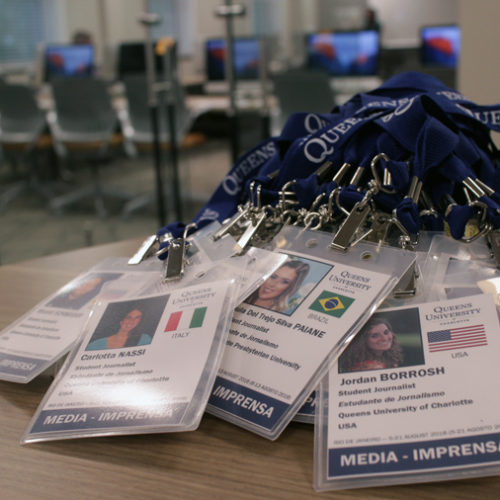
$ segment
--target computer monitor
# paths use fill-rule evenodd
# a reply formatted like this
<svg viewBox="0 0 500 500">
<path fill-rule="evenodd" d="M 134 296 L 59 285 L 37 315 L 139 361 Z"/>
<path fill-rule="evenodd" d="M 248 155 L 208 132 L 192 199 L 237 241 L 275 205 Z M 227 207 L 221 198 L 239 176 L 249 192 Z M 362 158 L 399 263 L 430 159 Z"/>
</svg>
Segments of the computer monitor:
<svg viewBox="0 0 500 500">
<path fill-rule="evenodd" d="M 437 25 L 433 26 L 425 26 L 421 28 L 420 33 L 421 61 L 424 66 L 430 66 L 456 69 L 458 64 L 460 53 L 460 43 L 461 37 L 460 28 L 456 25 Z"/>
<path fill-rule="evenodd" d="M 142 74 L 146 72 L 146 61 L 145 42 L 138 41 L 136 42 L 125 42 L 120 44 L 118 48 L 117 61 L 117 75 L 120 80 L 124 75 L 135 74 Z M 154 41 L 153 46 L 156 74 L 161 75 L 164 70 L 164 55 L 158 55 L 155 49 L 158 42 Z M 174 43 L 171 61 L 175 64 L 176 56 L 176 44 Z"/>
<path fill-rule="evenodd" d="M 91 76 L 94 74 L 95 64 L 95 54 L 93 45 L 69 44 L 63 44 L 59 45 L 49 45 L 45 48 L 44 55 L 44 78 L 47 82 L 54 78 L 60 77 Z"/>
<path fill-rule="evenodd" d="M 245 38 L 236 38 L 233 45 L 234 59 L 234 75 L 237 80 L 255 80 L 259 78 L 260 50 L 260 42 L 258 38 L 254 37 L 247 37 Z M 220 81 L 225 79 L 226 40 L 222 38 L 210 39 L 205 41 L 206 73 L 207 81 Z"/>
<path fill-rule="evenodd" d="M 380 45 L 380 39 L 378 30 L 359 30 L 357 31 L 348 31 L 313 33 L 306 36 L 307 66 L 312 69 L 318 69 L 326 71 L 330 76 L 372 76 L 378 74 L 378 64 Z"/>
</svg>

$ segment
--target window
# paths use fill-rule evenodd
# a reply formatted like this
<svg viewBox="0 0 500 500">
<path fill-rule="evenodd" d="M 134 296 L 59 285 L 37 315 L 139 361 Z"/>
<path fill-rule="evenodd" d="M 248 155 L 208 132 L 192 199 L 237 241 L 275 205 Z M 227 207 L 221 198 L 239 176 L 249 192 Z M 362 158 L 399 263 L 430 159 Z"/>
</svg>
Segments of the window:
<svg viewBox="0 0 500 500">
<path fill-rule="evenodd" d="M 43 17 L 43 2 L 36 0 L 0 0 L 0 63 L 19 63 L 32 62 L 35 58 L 38 44 L 44 40 L 44 29 L 43 25 L 40 21 Z"/>
<path fill-rule="evenodd" d="M 192 14 L 193 8 L 192 0 L 149 0 L 148 5 L 150 11 L 159 15 L 162 21 L 152 29 L 152 35 L 154 39 L 158 39 L 167 36 L 174 38 L 178 44 L 178 51 L 179 55 L 188 55 L 193 53 L 193 29 L 192 22 L 193 16 Z"/>
</svg>

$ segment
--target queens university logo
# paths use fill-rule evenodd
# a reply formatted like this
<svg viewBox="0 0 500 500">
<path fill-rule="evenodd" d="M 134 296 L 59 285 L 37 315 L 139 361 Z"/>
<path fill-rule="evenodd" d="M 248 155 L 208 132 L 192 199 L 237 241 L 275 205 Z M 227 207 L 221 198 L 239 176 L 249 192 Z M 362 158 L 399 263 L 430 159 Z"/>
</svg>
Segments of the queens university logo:
<svg viewBox="0 0 500 500">
<path fill-rule="evenodd" d="M 320 312 L 336 317 L 341 317 L 354 301 L 354 299 L 333 292 L 323 291 L 310 306 L 309 309 Z"/>
</svg>

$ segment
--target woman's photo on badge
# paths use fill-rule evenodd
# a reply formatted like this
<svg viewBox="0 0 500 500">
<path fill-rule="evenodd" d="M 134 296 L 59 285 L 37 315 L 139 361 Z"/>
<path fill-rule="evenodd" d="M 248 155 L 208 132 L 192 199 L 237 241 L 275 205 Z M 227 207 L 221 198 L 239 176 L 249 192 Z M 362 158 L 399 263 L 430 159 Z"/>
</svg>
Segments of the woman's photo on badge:
<svg viewBox="0 0 500 500">
<path fill-rule="evenodd" d="M 418 365 L 425 362 L 423 352 L 418 308 L 409 308 L 376 313 L 372 316 L 349 344 L 338 360 L 339 373 L 353 372 L 393 368 Z"/>
<path fill-rule="evenodd" d="M 159 322 L 168 300 L 168 295 L 149 298 L 110 303 L 106 308 L 85 350 L 99 350 L 141 346 L 151 344 Z"/>
<path fill-rule="evenodd" d="M 323 263 L 299 257 L 291 256 L 266 279 L 261 286 L 248 297 L 244 302 L 273 311 L 290 315 L 294 312 L 304 299 L 331 268 L 331 266 Z"/>
<path fill-rule="evenodd" d="M 74 282 L 69 284 L 61 290 L 62 291 L 45 305 L 52 307 L 56 307 L 66 309 L 78 310 L 88 303 L 100 293 L 104 285 L 109 281 L 118 279 L 123 274 L 115 273 L 91 273 Z"/>
</svg>

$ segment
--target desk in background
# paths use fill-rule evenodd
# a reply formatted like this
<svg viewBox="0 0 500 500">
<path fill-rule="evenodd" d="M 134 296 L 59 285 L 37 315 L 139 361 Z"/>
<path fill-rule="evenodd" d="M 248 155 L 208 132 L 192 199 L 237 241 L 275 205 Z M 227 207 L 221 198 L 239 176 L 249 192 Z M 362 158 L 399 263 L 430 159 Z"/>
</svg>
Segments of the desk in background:
<svg viewBox="0 0 500 500">
<path fill-rule="evenodd" d="M 500 477 L 494 477 L 435 483 L 342 491 L 317 494 L 312 487 L 313 461 L 313 425 L 291 423 L 278 440 L 272 442 L 206 414 L 198 430 L 193 432 L 82 439 L 50 442 L 21 446 L 19 441 L 51 381 L 48 377 L 40 377 L 27 385 L 0 382 L 0 444 L 2 452 L 2 464 L 0 476 L 0 491 L 5 499 L 117 499 L 248 499 L 363 498 L 398 499 L 403 498 L 436 499 L 496 499 L 500 490 Z M 139 239 L 79 250 L 0 267 L 0 329 L 6 326 L 57 289 L 104 258 L 112 256 L 130 256 L 140 244 Z"/>
</svg>

